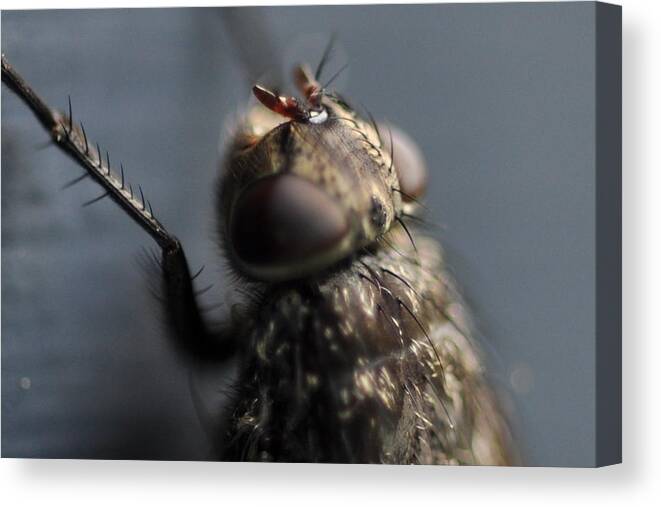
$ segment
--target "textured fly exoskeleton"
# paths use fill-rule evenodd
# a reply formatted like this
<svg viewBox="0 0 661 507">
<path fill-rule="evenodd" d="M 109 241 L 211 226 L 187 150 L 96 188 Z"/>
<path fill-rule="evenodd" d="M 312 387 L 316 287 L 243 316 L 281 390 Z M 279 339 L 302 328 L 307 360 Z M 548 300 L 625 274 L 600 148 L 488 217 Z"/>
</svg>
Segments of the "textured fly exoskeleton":
<svg viewBox="0 0 661 507">
<path fill-rule="evenodd" d="M 164 305 L 172 333 L 180 349 L 201 362 L 219 362 L 238 354 L 240 371 L 224 426 L 213 435 L 222 460 L 386 463 L 511 464 L 515 458 L 506 419 L 484 376 L 483 363 L 466 328 L 463 306 L 451 281 L 438 244 L 414 227 L 428 175 L 418 148 L 403 132 L 359 115 L 345 100 L 319 83 L 327 53 L 314 75 L 306 66 L 297 67 L 293 76 L 302 99 L 284 96 L 257 84 L 252 90 L 259 102 L 249 107 L 231 136 L 218 182 L 218 227 L 229 266 L 252 287 L 252 294 L 218 331 L 209 329 L 199 309 L 191 275 L 181 243 L 159 223 L 140 186 L 139 197 L 127 183 L 122 165 L 119 172 L 111 170 L 109 155 L 90 142 L 82 124 L 75 125 L 70 106 L 67 116 L 47 106 L 2 57 L 2 80 L 26 102 L 59 146 L 87 171 L 68 185 L 90 176 L 104 188 L 103 196 L 114 200 L 155 239 L 162 252 L 160 263 Z"/>
</svg>

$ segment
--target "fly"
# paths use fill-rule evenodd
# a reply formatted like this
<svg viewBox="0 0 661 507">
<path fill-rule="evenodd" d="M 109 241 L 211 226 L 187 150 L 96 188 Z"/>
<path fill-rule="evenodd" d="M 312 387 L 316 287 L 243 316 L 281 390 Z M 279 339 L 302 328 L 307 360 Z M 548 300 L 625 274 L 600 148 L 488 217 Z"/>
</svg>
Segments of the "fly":
<svg viewBox="0 0 661 507">
<path fill-rule="evenodd" d="M 151 236 L 162 252 L 157 261 L 162 287 L 161 297 L 171 333 L 183 354 L 208 364 L 238 358 L 239 372 L 231 405 L 222 427 L 212 432 L 219 459 L 252 461 L 419 464 L 513 464 L 516 456 L 505 415 L 485 377 L 481 356 L 460 318 L 465 311 L 450 276 L 439 245 L 418 226 L 428 174 L 419 147 L 402 131 L 359 114 L 338 94 L 320 81 L 325 58 L 314 73 L 305 65 L 295 67 L 294 80 L 299 97 L 288 96 L 258 84 L 252 88 L 258 103 L 248 106 L 232 132 L 217 183 L 217 226 L 226 259 L 236 275 L 251 287 L 251 293 L 217 331 L 208 326 L 199 307 L 192 274 L 182 244 L 158 219 L 142 188 L 134 189 L 127 182 L 123 167 L 112 168 L 109 156 L 89 138 L 82 123 L 75 123 L 70 103 L 66 114 L 49 107 L 2 55 L 2 81 L 25 102 L 58 146 L 86 171 L 70 184 L 91 177 L 103 191 L 87 205 L 109 197 Z"/>
</svg>

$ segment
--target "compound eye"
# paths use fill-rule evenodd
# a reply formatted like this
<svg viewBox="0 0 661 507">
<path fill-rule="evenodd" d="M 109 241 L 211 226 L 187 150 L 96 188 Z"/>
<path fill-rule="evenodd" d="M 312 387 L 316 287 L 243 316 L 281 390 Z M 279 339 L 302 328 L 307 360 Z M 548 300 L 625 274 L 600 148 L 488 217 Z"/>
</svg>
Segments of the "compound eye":
<svg viewBox="0 0 661 507">
<path fill-rule="evenodd" d="M 313 262 L 335 248 L 349 233 L 348 222 L 341 208 L 324 192 L 309 181 L 293 175 L 280 174 L 259 179 L 243 190 L 232 209 L 229 227 L 230 239 L 235 255 L 251 274 L 260 278 L 288 278 L 288 271 L 306 270 L 305 262 Z"/>
<path fill-rule="evenodd" d="M 390 132 L 392 135 L 393 152 L 394 165 L 398 175 L 403 200 L 408 201 L 422 197 L 426 191 L 428 178 L 428 173 L 425 161 L 421 151 L 417 145 L 408 135 L 398 128 L 391 125 L 380 126 L 380 131 L 384 145 L 384 149 L 390 151 Z"/>
</svg>

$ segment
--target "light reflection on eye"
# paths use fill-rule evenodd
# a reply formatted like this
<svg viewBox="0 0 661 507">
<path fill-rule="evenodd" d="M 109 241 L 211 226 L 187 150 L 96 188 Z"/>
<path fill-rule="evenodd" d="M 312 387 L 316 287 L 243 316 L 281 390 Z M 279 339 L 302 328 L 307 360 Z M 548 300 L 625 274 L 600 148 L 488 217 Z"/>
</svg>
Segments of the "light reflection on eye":
<svg viewBox="0 0 661 507">
<path fill-rule="evenodd" d="M 400 129 L 391 125 L 382 125 L 379 130 L 386 133 L 383 137 L 384 145 L 384 150 L 391 150 L 390 143 L 392 135 L 392 144 L 393 160 L 398 176 L 400 185 L 400 189 L 403 193 L 403 198 L 406 202 L 411 199 L 417 199 L 423 196 L 427 188 L 428 176 L 428 172 L 423 154 L 415 142 L 405 133 Z"/>
<path fill-rule="evenodd" d="M 234 253 L 243 264 L 258 270 L 301 263 L 332 250 L 340 242 L 344 239 L 349 230 L 347 220 L 339 206 L 327 195 L 312 183 L 296 176 L 285 174 L 280 174 L 263 178 L 253 183 L 243 191 L 234 205 L 229 225 L 230 236 Z"/>
<path fill-rule="evenodd" d="M 326 109 L 324 107 L 322 110 L 318 112 L 314 111 L 311 111 L 311 115 L 309 119 L 310 123 L 317 124 L 321 124 L 325 122 L 328 118 L 328 114 Z"/>
</svg>

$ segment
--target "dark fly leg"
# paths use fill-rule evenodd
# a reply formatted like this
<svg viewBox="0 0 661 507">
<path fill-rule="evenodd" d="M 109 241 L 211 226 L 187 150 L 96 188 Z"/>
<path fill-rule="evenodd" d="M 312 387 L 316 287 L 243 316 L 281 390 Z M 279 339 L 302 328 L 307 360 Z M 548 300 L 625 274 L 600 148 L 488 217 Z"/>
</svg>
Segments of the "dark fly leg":
<svg viewBox="0 0 661 507">
<path fill-rule="evenodd" d="M 233 355 L 235 348 L 232 339 L 211 334 L 201 315 L 196 299 L 191 275 L 184 251 L 178 239 L 167 231 L 154 215 L 151 205 L 145 198 L 141 188 L 139 194 L 133 192 L 133 188 L 125 183 L 123 167 L 119 175 L 111 169 L 108 153 L 104 158 L 98 144 L 92 146 L 83 127 L 75 125 L 73 121 L 70 101 L 68 115 L 62 114 L 45 103 L 2 55 L 2 81 L 23 100 L 51 136 L 55 144 L 85 169 L 87 175 L 102 187 L 104 193 L 86 204 L 108 197 L 120 206 L 128 216 L 145 230 L 156 242 L 161 250 L 161 262 L 165 307 L 169 323 L 173 330 L 178 346 L 189 355 L 202 360 L 221 360 Z"/>
</svg>

